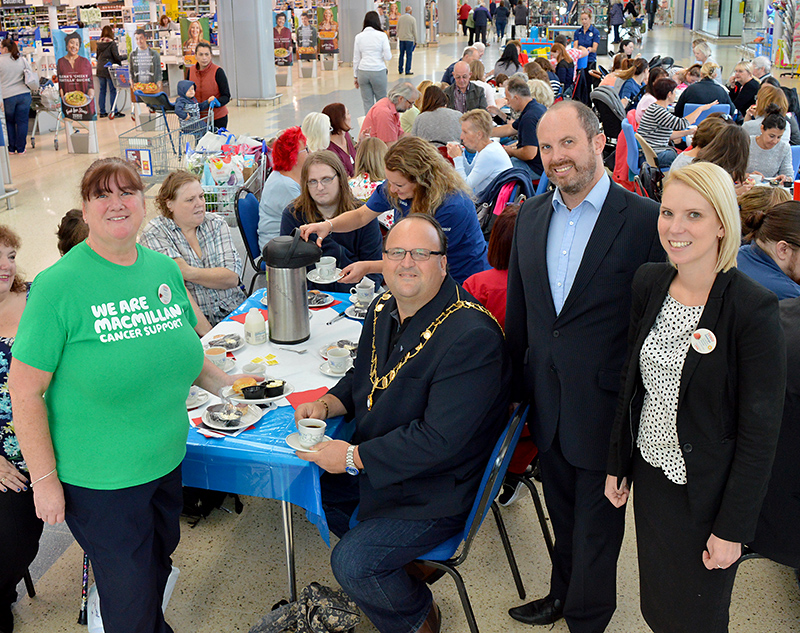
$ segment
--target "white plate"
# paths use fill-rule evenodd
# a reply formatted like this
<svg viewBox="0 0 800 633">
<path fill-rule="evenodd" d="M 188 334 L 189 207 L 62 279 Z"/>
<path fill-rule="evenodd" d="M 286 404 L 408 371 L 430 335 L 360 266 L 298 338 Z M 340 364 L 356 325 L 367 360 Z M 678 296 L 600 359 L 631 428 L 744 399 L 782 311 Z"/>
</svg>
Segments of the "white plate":
<svg viewBox="0 0 800 633">
<path fill-rule="evenodd" d="M 226 373 L 229 373 L 234 370 L 235 366 L 235 359 L 228 357 L 220 368 Z"/>
<path fill-rule="evenodd" d="M 338 378 L 343 377 L 346 373 L 346 371 L 341 373 L 334 372 L 330 365 L 329 361 L 325 361 L 319 366 L 319 370 L 324 374 L 331 377 Z"/>
<path fill-rule="evenodd" d="M 206 348 L 211 347 L 223 347 L 227 351 L 232 352 L 241 349 L 245 344 L 244 338 L 237 334 L 223 334 L 216 337 L 217 338 L 234 337 L 238 338 L 240 342 L 237 346 L 233 347 L 228 347 L 214 343 L 214 338 L 211 339 L 206 342 L 205 345 Z"/>
<path fill-rule="evenodd" d="M 330 284 L 336 282 L 344 276 L 341 269 L 336 268 L 334 277 L 330 279 L 321 279 L 319 278 L 317 270 L 312 270 L 307 273 L 307 279 L 313 283 L 320 284 Z"/>
<path fill-rule="evenodd" d="M 262 412 L 259 407 L 251 405 L 241 419 L 239 425 L 230 426 L 226 426 L 209 419 L 208 411 L 204 411 L 201 417 L 206 426 L 213 429 L 225 431 L 235 431 L 244 428 L 246 428 L 259 421 L 262 416 Z"/>
<path fill-rule="evenodd" d="M 231 401 L 249 404 L 268 404 L 276 401 L 294 392 L 294 388 L 290 383 L 285 382 L 283 394 L 274 397 L 259 399 L 246 399 L 236 395 L 231 386 L 223 388 L 222 396 L 228 397 Z M 266 380 L 270 380 L 270 377 L 266 377 Z"/>
<path fill-rule="evenodd" d="M 186 404 L 187 410 L 195 409 L 201 406 L 208 401 L 210 394 L 201 388 L 193 385 L 190 389 L 189 397 L 187 397 Z"/>
<path fill-rule="evenodd" d="M 300 433 L 296 432 L 289 435 L 286 439 L 287 444 L 292 448 L 300 452 L 317 452 L 303 446 L 299 443 L 299 434 Z M 326 435 L 323 439 L 322 442 L 332 441 L 332 438 Z"/>
<path fill-rule="evenodd" d="M 345 315 L 350 318 L 360 320 L 365 320 L 367 309 L 362 310 L 357 313 L 356 310 L 356 306 L 352 305 L 345 310 Z"/>
<path fill-rule="evenodd" d="M 331 295 L 327 293 L 309 291 L 308 294 L 309 299 L 308 303 L 310 308 L 320 308 L 325 307 L 329 305 L 335 301 L 335 298 Z M 319 297 L 316 302 L 312 304 L 311 296 Z"/>
</svg>

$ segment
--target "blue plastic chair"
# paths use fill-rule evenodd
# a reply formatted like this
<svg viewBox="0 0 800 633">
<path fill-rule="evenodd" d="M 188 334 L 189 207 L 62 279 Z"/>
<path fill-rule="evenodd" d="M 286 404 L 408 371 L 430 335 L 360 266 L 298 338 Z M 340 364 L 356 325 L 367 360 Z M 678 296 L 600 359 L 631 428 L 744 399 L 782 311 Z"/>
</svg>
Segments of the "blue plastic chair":
<svg viewBox="0 0 800 633">
<path fill-rule="evenodd" d="M 639 158 L 640 154 L 640 147 L 632 125 L 626 118 L 621 123 L 623 133 L 626 141 L 627 149 L 627 163 L 629 171 L 629 180 L 638 181 L 638 177 L 640 166 Z"/>
<path fill-rule="evenodd" d="M 236 195 L 235 208 L 235 214 L 238 226 L 247 252 L 248 260 L 255 273 L 251 282 L 248 296 L 252 294 L 256 279 L 261 275 L 266 276 L 266 265 L 262 258 L 258 245 L 259 200 L 254 194 L 243 187 Z"/>
<path fill-rule="evenodd" d="M 800 146 L 791 146 L 791 151 L 793 170 L 793 179 L 796 180 L 798 179 L 798 173 L 800 170 Z"/>
<path fill-rule="evenodd" d="M 469 626 L 471 633 L 479 633 L 474 614 L 463 579 L 456 568 L 466 560 L 472 543 L 490 507 L 495 518 L 514 579 L 521 599 L 525 598 L 525 591 L 502 518 L 496 501 L 514 450 L 524 427 L 528 412 L 528 403 L 524 402 L 517 407 L 504 431 L 496 443 L 489 460 L 478 490 L 475 502 L 467 519 L 464 531 L 447 540 L 424 556 L 419 558 L 418 562 L 440 570 L 450 575 L 455 582 Z M 461 545 L 460 554 L 455 555 Z"/>
<path fill-rule="evenodd" d="M 695 121 L 693 125 L 697 125 L 700 123 L 710 114 L 716 112 L 731 115 L 730 107 L 729 104 L 716 104 L 700 114 Z M 704 104 L 687 103 L 684 107 L 684 117 L 690 114 Z"/>
<path fill-rule="evenodd" d="M 580 70 L 588 68 L 588 55 L 578 59 L 576 62 L 576 70 Z"/>
<path fill-rule="evenodd" d="M 535 195 L 539 195 L 546 192 L 549 184 L 549 180 L 545 173 L 542 173 L 536 189 Z"/>
</svg>

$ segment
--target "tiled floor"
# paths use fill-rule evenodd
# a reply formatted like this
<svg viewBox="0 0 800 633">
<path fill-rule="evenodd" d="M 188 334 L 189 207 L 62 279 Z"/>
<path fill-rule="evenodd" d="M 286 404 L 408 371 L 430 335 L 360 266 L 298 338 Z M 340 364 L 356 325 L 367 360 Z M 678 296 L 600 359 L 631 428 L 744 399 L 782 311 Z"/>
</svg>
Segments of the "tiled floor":
<svg viewBox="0 0 800 633">
<path fill-rule="evenodd" d="M 244 514 L 238 516 L 218 511 L 193 529 L 183 524 L 182 540 L 174 559 L 182 573 L 166 615 L 176 632 L 244 631 L 286 593 L 279 503 L 274 501 L 247 497 Z M 10 159 L 14 182 L 20 191 L 13 210 L 0 209 L 0 223 L 10 225 L 21 234 L 23 245 L 17 261 L 29 279 L 58 258 L 54 231 L 62 215 L 73 206 L 79 206 L 78 184 L 83 171 L 97 156 L 67 154 L 62 131 L 61 151 L 54 151 L 51 133 L 38 136 L 36 149 Z M 39 556 L 32 567 L 38 597 L 22 597 L 15 607 L 19 633 L 51 633 L 82 630 L 76 623 L 80 598 L 81 552 L 64 525 L 46 529 Z M 731 630 L 742 633 L 780 633 L 800 630 L 800 595 L 792 571 L 767 560 L 744 562 L 737 579 L 731 613 Z M 316 80 L 295 79 L 293 87 L 279 89 L 285 94 L 281 107 L 231 107 L 230 129 L 268 137 L 289 125 L 298 124 L 306 114 L 338 100 L 348 105 L 355 118 L 363 114 L 360 97 L 352 85 L 352 68 L 343 68 L 336 72 L 322 72 Z M 484 633 L 532 630 L 508 618 L 506 609 L 519 603 L 492 519 L 488 519 L 463 570 L 481 629 Z M 525 499 L 504 511 L 530 600 L 547 592 L 549 564 L 530 499 Z M 648 630 L 639 614 L 637 576 L 632 521 L 630 522 L 620 561 L 617 610 L 608 631 L 626 633 Z M 295 520 L 299 587 L 314 580 L 334 585 L 327 561 L 329 552 L 313 527 L 299 514 Z M 442 37 L 440 46 L 415 51 L 413 83 L 439 76 L 465 44 L 465 38 Z M 671 55 L 679 65 L 689 63 L 691 34 L 688 30 L 659 28 L 644 37 L 643 56 Z M 447 578 L 433 587 L 444 617 L 443 630 L 459 633 L 468 631 L 455 590 Z M 98 121 L 101 156 L 119 155 L 118 135 L 133 126 L 129 118 Z M 732 44 L 720 43 L 714 57 L 729 70 L 740 57 Z M 495 43 L 486 50 L 485 65 L 490 68 L 501 52 Z M 390 66 L 389 83 L 399 79 L 395 67 Z M 375 630 L 367 623 L 357 629 L 364 632 Z M 562 621 L 551 630 L 567 631 Z"/>
</svg>

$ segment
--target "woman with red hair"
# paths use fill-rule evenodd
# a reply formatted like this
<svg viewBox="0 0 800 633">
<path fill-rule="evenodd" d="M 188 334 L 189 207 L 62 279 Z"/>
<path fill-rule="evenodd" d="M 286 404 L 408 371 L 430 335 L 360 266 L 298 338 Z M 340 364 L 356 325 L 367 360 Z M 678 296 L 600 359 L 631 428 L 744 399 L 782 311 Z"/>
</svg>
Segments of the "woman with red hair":
<svg viewBox="0 0 800 633">
<path fill-rule="evenodd" d="M 344 104 L 340 103 L 332 103 L 323 108 L 322 113 L 329 117 L 331 125 L 331 139 L 330 144 L 327 149 L 331 151 L 339 157 L 349 177 L 354 177 L 354 166 L 356 154 L 356 149 L 349 131 L 352 129 L 350 112 Z"/>
<path fill-rule="evenodd" d="M 308 151 L 305 137 L 300 128 L 296 126 L 286 130 L 278 136 L 272 147 L 272 164 L 273 170 L 265 182 L 259 206 L 258 239 L 259 249 L 263 249 L 270 240 L 280 235 L 280 228 L 282 212 L 301 193 L 300 176 Z"/>
</svg>

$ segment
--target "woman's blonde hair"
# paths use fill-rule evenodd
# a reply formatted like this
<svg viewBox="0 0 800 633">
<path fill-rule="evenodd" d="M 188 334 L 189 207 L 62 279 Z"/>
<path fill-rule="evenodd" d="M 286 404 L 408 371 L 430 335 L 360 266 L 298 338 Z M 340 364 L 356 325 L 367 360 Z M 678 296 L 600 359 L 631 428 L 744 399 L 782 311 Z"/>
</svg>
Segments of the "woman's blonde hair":
<svg viewBox="0 0 800 633">
<path fill-rule="evenodd" d="M 527 82 L 532 97 L 539 103 L 548 108 L 554 103 L 555 97 L 550 83 L 539 79 L 530 79 Z"/>
<path fill-rule="evenodd" d="M 7 225 L 0 225 L 0 245 L 11 248 L 17 251 L 21 248 L 21 241 L 17 233 Z M 13 280 L 10 290 L 13 293 L 19 293 L 25 291 L 26 285 L 23 277 L 18 272 Z"/>
<path fill-rule="evenodd" d="M 305 116 L 301 126 L 301 130 L 306 138 L 307 146 L 309 152 L 314 152 L 328 148 L 330 144 L 331 126 L 330 118 L 325 114 L 313 112 Z"/>
<path fill-rule="evenodd" d="M 425 90 L 434 83 L 430 80 L 423 80 L 418 84 L 416 88 L 420 95 L 414 103 L 415 107 L 419 110 L 421 110 L 421 108 Z"/>
<path fill-rule="evenodd" d="M 462 193 L 470 197 L 471 192 L 464 181 L 430 142 L 413 136 L 403 136 L 387 152 L 385 159 L 385 169 L 401 173 L 408 180 L 417 185 L 411 207 L 411 213 L 424 213 L 432 216 L 443 203 L 446 197 L 454 193 Z M 387 187 L 387 192 L 394 206 L 398 206 L 398 199 Z"/>
<path fill-rule="evenodd" d="M 786 96 L 782 89 L 769 84 L 764 84 L 759 89 L 757 95 L 755 104 L 756 108 L 756 117 L 764 117 L 767 113 L 767 107 L 771 104 L 777 105 L 780 110 L 781 115 L 785 116 L 788 110 L 788 101 Z"/>
<path fill-rule="evenodd" d="M 707 61 L 703 63 L 700 71 L 701 77 L 705 78 L 709 78 L 713 79 L 716 75 L 719 67 L 716 63 Z"/>
<path fill-rule="evenodd" d="M 752 75 L 752 64 L 748 61 L 742 60 L 735 65 L 734 69 L 743 70 L 747 72 Z"/>
<path fill-rule="evenodd" d="M 331 168 L 337 177 L 338 199 L 337 209 L 333 217 L 340 215 L 345 212 L 358 208 L 361 204 L 353 195 L 348 182 L 348 176 L 339 157 L 330 150 L 322 150 L 310 154 L 303 166 L 300 180 L 301 194 L 293 202 L 294 208 L 293 213 L 296 218 L 306 223 L 311 223 L 323 221 L 323 216 L 319 211 L 316 203 L 309 193 L 308 180 L 309 169 L 314 165 L 325 165 Z"/>
<path fill-rule="evenodd" d="M 670 170 L 664 181 L 664 189 L 676 182 L 682 183 L 700 194 L 714 209 L 724 229 L 724 234 L 720 241 L 714 273 L 725 272 L 736 265 L 738 251 L 741 241 L 741 221 L 733 181 L 730 175 L 722 168 L 714 164 L 706 162 L 697 162 L 676 170 Z"/>
<path fill-rule="evenodd" d="M 467 122 L 472 126 L 474 130 L 480 133 L 488 139 L 491 134 L 493 126 L 491 115 L 486 110 L 478 108 L 468 111 L 462 115 L 461 122 Z"/>
<path fill-rule="evenodd" d="M 472 61 L 469 65 L 471 75 L 470 78 L 471 81 L 482 81 L 485 74 L 485 68 L 482 62 L 476 59 Z"/>
<path fill-rule="evenodd" d="M 745 234 L 745 225 L 750 217 L 757 213 L 762 213 L 776 205 L 791 200 L 791 195 L 788 189 L 781 187 L 754 187 L 738 197 L 739 208 L 742 224 L 742 234 Z"/>
<path fill-rule="evenodd" d="M 376 137 L 366 137 L 359 144 L 355 160 L 354 167 L 356 176 L 366 173 L 372 182 L 383 181 L 385 177 L 384 161 L 388 148 L 385 142 Z"/>
</svg>

